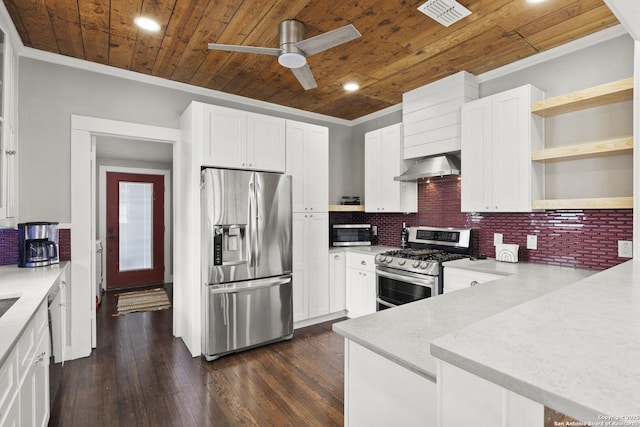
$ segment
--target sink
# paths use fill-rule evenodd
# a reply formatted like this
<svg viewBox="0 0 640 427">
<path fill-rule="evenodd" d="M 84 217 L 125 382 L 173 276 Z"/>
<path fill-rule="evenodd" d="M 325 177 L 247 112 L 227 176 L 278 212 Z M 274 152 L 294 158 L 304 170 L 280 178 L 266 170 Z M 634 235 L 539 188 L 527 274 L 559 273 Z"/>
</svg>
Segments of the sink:
<svg viewBox="0 0 640 427">
<path fill-rule="evenodd" d="M 0 299 L 0 317 L 2 317 L 15 303 L 19 298 L 15 297 L 17 298 L 8 298 Z"/>
</svg>

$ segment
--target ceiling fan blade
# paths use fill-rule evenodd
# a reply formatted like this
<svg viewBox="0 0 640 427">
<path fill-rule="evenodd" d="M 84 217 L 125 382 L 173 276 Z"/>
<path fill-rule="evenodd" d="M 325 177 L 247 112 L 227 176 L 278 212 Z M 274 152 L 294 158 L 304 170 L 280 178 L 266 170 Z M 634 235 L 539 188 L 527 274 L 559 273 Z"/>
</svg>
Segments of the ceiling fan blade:
<svg viewBox="0 0 640 427">
<path fill-rule="evenodd" d="M 315 80 L 308 64 L 308 63 L 303 66 L 298 68 L 291 68 L 291 70 L 305 90 L 309 90 L 317 87 L 317 84 Z"/>
<path fill-rule="evenodd" d="M 355 39 L 362 36 L 357 29 L 351 24 L 339 28 L 296 43 L 296 47 L 303 51 L 307 57 Z"/>
<path fill-rule="evenodd" d="M 252 46 L 231 45 L 225 44 L 221 44 L 209 43 L 208 48 L 212 50 L 219 50 L 236 52 L 251 53 L 264 54 L 268 55 L 277 56 L 280 54 L 280 49 L 278 48 L 256 47 Z"/>
</svg>

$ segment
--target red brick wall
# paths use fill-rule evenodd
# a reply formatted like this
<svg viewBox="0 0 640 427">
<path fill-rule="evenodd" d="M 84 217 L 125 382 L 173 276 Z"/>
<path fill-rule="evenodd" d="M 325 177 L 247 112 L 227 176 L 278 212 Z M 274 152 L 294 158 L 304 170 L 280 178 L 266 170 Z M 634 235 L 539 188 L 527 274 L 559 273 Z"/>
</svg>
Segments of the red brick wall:
<svg viewBox="0 0 640 427">
<path fill-rule="evenodd" d="M 617 240 L 632 240 L 633 218 L 633 209 L 560 210 L 530 213 L 461 213 L 460 208 L 460 181 L 455 177 L 446 177 L 429 183 L 421 183 L 418 187 L 418 214 L 370 214 L 364 213 L 342 214 L 331 214 L 330 223 L 370 223 L 378 226 L 378 244 L 394 246 L 399 246 L 402 223 L 412 226 L 420 225 L 465 227 L 475 229 L 477 238 L 474 247 L 475 252 L 484 253 L 491 257 L 495 255 L 493 243 L 493 233 L 502 233 L 504 243 L 520 245 L 519 260 L 533 262 L 602 270 L 627 260 L 617 257 Z M 538 250 L 526 250 L 526 237 L 530 233 L 538 236 Z"/>
</svg>

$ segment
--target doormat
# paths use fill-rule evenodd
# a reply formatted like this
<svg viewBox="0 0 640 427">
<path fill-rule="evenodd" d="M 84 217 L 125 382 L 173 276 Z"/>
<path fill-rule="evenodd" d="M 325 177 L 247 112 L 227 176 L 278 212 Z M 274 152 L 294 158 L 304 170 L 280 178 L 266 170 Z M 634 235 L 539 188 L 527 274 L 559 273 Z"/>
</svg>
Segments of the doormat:
<svg viewBox="0 0 640 427">
<path fill-rule="evenodd" d="M 164 310 L 172 307 L 165 290 L 161 288 L 157 288 L 155 289 L 123 293 L 118 295 L 117 312 L 112 316 L 120 316 L 135 312 Z"/>
</svg>

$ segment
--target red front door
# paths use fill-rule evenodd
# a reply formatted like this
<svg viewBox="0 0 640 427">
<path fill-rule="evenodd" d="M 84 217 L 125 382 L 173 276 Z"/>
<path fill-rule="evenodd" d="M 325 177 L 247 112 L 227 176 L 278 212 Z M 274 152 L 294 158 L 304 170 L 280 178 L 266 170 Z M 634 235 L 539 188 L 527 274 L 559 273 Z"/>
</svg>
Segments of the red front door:
<svg viewBox="0 0 640 427">
<path fill-rule="evenodd" d="M 107 172 L 106 229 L 106 288 L 118 288 L 137 285 L 162 283 L 164 278 L 164 176 Z"/>
</svg>

